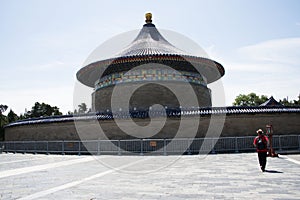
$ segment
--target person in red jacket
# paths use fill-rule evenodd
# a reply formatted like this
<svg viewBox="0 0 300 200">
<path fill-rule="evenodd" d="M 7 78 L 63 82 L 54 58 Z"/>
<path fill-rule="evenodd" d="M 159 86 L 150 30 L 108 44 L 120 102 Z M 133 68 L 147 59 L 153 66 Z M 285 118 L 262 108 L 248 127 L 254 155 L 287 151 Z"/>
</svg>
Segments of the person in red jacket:
<svg viewBox="0 0 300 200">
<path fill-rule="evenodd" d="M 267 161 L 267 155 L 269 142 L 268 137 L 264 135 L 262 129 L 259 129 L 256 131 L 258 135 L 259 136 L 255 137 L 253 144 L 256 148 L 258 154 L 258 158 L 261 170 L 264 172 L 265 170 L 266 165 Z"/>
</svg>

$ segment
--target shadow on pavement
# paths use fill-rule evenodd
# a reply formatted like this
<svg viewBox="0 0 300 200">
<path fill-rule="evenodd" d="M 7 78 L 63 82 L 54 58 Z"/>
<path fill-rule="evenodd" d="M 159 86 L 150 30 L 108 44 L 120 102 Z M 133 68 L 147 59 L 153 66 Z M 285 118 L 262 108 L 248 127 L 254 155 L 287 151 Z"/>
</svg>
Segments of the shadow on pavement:
<svg viewBox="0 0 300 200">
<path fill-rule="evenodd" d="M 275 170 L 265 170 L 265 172 L 272 173 L 283 173 L 283 172 Z"/>
</svg>

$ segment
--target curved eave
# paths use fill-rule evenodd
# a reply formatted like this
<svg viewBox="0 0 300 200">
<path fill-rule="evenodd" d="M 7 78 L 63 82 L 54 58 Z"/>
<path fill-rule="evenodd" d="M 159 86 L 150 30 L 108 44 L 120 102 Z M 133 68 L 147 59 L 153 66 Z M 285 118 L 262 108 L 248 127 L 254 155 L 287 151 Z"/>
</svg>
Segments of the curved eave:
<svg viewBox="0 0 300 200">
<path fill-rule="evenodd" d="M 223 66 L 219 63 L 215 61 L 205 58 L 187 55 L 180 55 L 164 54 L 162 55 L 151 55 L 133 56 L 113 58 L 95 62 L 88 65 L 82 68 L 78 71 L 76 75 L 78 80 L 82 83 L 88 86 L 93 88 L 95 83 L 100 77 L 109 65 L 110 66 L 116 64 L 137 63 L 141 62 L 145 63 L 145 62 L 149 63 L 154 62 L 166 60 L 177 61 L 186 61 L 190 63 L 197 68 L 201 75 L 205 76 L 207 80 L 207 83 L 211 83 L 217 80 L 222 77 L 225 73 Z"/>
</svg>

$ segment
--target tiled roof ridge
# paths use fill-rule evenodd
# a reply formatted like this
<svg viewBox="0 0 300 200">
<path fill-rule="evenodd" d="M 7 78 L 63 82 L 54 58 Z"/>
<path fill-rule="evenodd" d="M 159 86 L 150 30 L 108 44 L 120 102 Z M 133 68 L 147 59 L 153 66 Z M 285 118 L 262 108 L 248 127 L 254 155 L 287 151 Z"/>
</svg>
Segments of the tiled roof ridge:
<svg viewBox="0 0 300 200">
<path fill-rule="evenodd" d="M 254 107 L 238 107 L 232 106 L 230 107 L 222 107 L 194 108 L 171 109 L 167 109 L 167 112 L 154 111 L 154 116 L 158 117 L 162 116 L 166 116 L 165 114 L 166 112 L 168 117 L 192 116 L 199 115 L 203 116 L 208 115 L 220 115 L 224 114 L 228 115 L 233 114 L 249 114 L 270 113 L 274 114 L 275 113 L 300 113 L 300 106 L 282 107 L 264 107 L 260 106 Z M 30 119 L 14 122 L 7 125 L 4 127 L 9 127 L 25 125 L 30 125 L 46 123 L 52 123 L 67 122 L 81 120 L 113 120 L 115 117 L 125 119 L 130 117 L 137 118 L 149 118 L 149 113 L 145 110 L 141 111 L 130 111 L 130 115 L 124 112 L 118 112 L 114 113 L 114 115 L 110 112 L 102 112 L 92 113 L 77 115 L 67 115 L 46 117 Z"/>
</svg>

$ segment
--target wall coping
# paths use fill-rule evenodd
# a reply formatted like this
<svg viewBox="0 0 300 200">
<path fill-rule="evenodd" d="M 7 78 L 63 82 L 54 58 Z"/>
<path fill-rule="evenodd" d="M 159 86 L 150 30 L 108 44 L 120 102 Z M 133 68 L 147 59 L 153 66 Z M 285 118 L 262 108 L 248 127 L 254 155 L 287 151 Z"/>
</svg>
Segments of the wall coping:
<svg viewBox="0 0 300 200">
<path fill-rule="evenodd" d="M 197 116 L 224 115 L 228 115 L 259 114 L 294 113 L 300 113 L 300 106 L 292 106 L 288 107 L 278 106 L 276 107 L 264 106 L 248 107 L 234 106 L 229 107 L 218 107 L 196 108 L 180 108 L 182 109 L 167 108 L 165 112 L 152 110 L 151 117 L 160 117 L 165 116 L 169 117 L 178 118 L 182 116 L 188 117 Z M 5 128 L 13 127 L 17 126 L 39 124 L 54 123 L 69 122 L 74 121 L 97 120 L 102 120 L 100 121 L 108 120 L 112 120 L 115 118 L 123 119 L 134 118 L 138 118 L 142 119 L 149 118 L 149 110 L 143 110 L 135 111 L 133 110 L 128 113 L 124 111 L 119 111 L 112 114 L 112 112 L 96 112 L 84 114 L 72 115 L 65 115 L 45 117 L 35 118 L 17 121 L 9 124 L 4 127 Z"/>
</svg>

